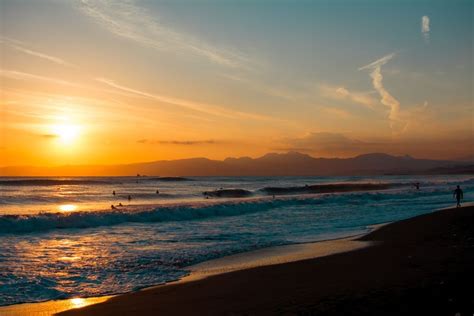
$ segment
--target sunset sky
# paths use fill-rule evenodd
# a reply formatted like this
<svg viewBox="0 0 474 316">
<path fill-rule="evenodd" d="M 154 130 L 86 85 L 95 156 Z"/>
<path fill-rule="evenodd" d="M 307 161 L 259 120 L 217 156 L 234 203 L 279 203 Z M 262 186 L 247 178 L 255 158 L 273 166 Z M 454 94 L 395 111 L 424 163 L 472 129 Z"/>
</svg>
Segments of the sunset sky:
<svg viewBox="0 0 474 316">
<path fill-rule="evenodd" d="M 259 156 L 269 152 L 297 151 L 323 157 L 347 157 L 370 152 L 382 152 L 426 158 L 453 159 L 474 155 L 473 52 L 473 1 L 438 1 L 252 1 L 216 0 L 212 1 L 52 0 L 1 0 L 0 5 L 0 90 L 0 166 L 17 165 L 110 164 L 196 157 L 219 159 L 231 156 Z"/>
</svg>

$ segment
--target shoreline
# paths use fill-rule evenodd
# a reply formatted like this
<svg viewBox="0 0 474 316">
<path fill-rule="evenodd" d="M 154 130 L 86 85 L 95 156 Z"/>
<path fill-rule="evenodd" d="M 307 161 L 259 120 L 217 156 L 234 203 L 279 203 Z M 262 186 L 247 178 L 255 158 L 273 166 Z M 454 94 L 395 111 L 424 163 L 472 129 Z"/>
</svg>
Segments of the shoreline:
<svg viewBox="0 0 474 316">
<path fill-rule="evenodd" d="M 358 238 L 357 241 L 374 242 L 372 246 L 311 259 L 257 267 L 214 275 L 188 282 L 179 282 L 114 297 L 102 303 L 63 312 L 58 315 L 170 315 L 218 315 L 227 314 L 240 315 L 309 314 L 328 315 L 429 315 L 471 315 L 474 311 L 474 299 L 468 290 L 474 282 L 472 267 L 474 263 L 474 206 L 466 206 L 461 208 L 445 209 L 388 224 Z"/>
<path fill-rule="evenodd" d="M 18 316 L 25 315 L 34 316 L 38 315 L 46 316 L 104 302 L 114 297 L 152 290 L 176 284 L 181 284 L 204 279 L 213 276 L 242 270 L 287 263 L 322 257 L 344 252 L 351 251 L 371 246 L 372 242 L 360 242 L 355 240 L 392 222 L 388 222 L 366 226 L 366 232 L 355 233 L 345 236 L 311 241 L 266 247 L 215 258 L 185 267 L 190 273 L 179 279 L 145 287 L 134 291 L 110 295 L 56 300 L 50 300 L 39 302 L 29 302 L 0 306 L 0 315 L 11 316 Z"/>
<path fill-rule="evenodd" d="M 261 248 L 229 255 L 208 260 L 186 267 L 190 273 L 180 279 L 141 289 L 138 291 L 144 291 L 172 284 L 185 283 L 204 279 L 212 276 L 219 275 L 236 271 L 251 269 L 264 266 L 269 266 L 323 257 L 339 253 L 347 252 L 369 247 L 376 243 L 368 241 L 358 241 L 358 239 L 390 223 L 391 222 L 372 225 L 367 226 L 368 232 L 353 234 L 347 236 L 304 242 L 280 245 Z"/>
</svg>

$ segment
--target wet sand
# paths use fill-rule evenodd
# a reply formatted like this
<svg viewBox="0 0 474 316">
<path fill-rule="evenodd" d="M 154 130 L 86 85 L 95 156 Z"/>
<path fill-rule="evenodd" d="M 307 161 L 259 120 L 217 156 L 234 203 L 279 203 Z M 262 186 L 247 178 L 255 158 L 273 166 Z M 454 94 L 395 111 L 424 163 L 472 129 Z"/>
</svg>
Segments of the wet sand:
<svg viewBox="0 0 474 316">
<path fill-rule="evenodd" d="M 371 242 L 354 240 L 364 234 L 343 238 L 304 243 L 270 247 L 228 256 L 207 261 L 188 267 L 190 274 L 182 279 L 173 282 L 144 289 L 141 291 L 146 291 L 165 286 L 199 280 L 214 275 L 226 273 L 234 271 L 264 266 L 286 263 L 312 258 L 320 257 L 366 247 L 372 244 Z M 0 316 L 50 316 L 68 310 L 83 307 L 105 301 L 115 296 L 105 296 L 103 297 L 80 298 L 61 300 L 56 300 L 37 303 L 32 303 L 18 304 L 4 307 L 0 307 Z M 370 227 L 371 230 L 376 229 L 382 225 L 375 225 Z"/>
<path fill-rule="evenodd" d="M 272 265 L 245 266 L 243 258 L 225 261 L 207 268 L 201 265 L 201 271 L 209 271 L 207 276 L 114 297 L 103 303 L 64 312 L 59 315 L 272 315 L 276 314 L 323 315 L 441 315 L 472 315 L 474 311 L 474 268 L 474 206 L 457 209 L 448 209 L 389 224 L 353 241 L 357 243 L 371 242 L 372 246 L 311 259 L 301 258 L 297 261 L 282 259 L 282 255 L 272 254 Z M 228 273 L 214 275 L 223 271 Z M 245 270 L 232 271 L 236 268 Z"/>
<path fill-rule="evenodd" d="M 84 307 L 92 304 L 96 304 L 107 300 L 113 296 L 101 296 L 103 297 L 83 298 L 77 298 L 61 300 L 56 300 L 48 301 L 37 303 L 31 303 L 17 304 L 8 306 L 0 307 L 0 316 L 47 316 L 54 315 L 61 312 L 68 310 Z"/>
</svg>

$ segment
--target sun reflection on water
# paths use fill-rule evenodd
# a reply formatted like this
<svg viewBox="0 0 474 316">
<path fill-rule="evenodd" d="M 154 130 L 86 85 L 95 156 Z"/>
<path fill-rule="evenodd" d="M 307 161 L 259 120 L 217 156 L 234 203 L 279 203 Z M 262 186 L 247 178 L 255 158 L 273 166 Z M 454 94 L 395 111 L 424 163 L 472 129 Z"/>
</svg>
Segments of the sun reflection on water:
<svg viewBox="0 0 474 316">
<path fill-rule="evenodd" d="M 72 298 L 74 299 L 70 299 L 71 307 L 74 308 L 78 308 L 83 307 L 87 305 L 88 305 L 85 299 L 81 298 Z"/>
<path fill-rule="evenodd" d="M 64 204 L 59 206 L 59 210 L 63 212 L 71 212 L 76 210 L 77 208 L 77 206 L 72 204 Z"/>
</svg>

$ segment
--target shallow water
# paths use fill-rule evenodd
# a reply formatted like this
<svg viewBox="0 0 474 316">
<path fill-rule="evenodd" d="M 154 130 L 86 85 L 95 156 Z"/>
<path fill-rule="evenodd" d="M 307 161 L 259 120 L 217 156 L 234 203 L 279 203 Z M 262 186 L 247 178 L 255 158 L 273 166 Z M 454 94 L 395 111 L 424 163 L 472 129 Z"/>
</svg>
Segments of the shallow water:
<svg viewBox="0 0 474 316">
<path fill-rule="evenodd" d="M 326 239 L 365 231 L 368 225 L 407 218 L 453 204 L 452 191 L 457 183 L 465 190 L 465 200 L 473 200 L 474 177 L 467 176 L 417 176 L 343 177 L 231 177 L 195 177 L 184 181 L 168 180 L 144 177 L 45 178 L 0 178 L 0 305 L 82 296 L 94 296 L 121 293 L 179 278 L 187 273 L 185 266 L 230 254 L 275 245 Z M 300 187 L 332 183 L 359 183 L 394 184 L 385 190 L 325 193 L 321 194 L 304 192 L 271 196 L 264 187 Z M 251 194 L 244 198 L 207 198 L 201 193 L 221 189 L 245 189 Z M 112 210 L 109 205 L 119 203 L 125 206 Z M 422 189 L 416 190 L 412 184 L 420 181 Z M 129 204 L 127 196 L 133 197 Z"/>
</svg>

